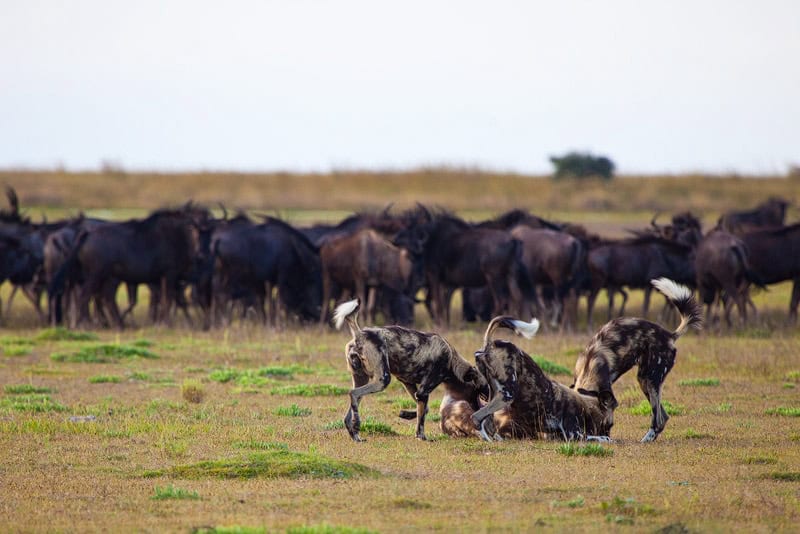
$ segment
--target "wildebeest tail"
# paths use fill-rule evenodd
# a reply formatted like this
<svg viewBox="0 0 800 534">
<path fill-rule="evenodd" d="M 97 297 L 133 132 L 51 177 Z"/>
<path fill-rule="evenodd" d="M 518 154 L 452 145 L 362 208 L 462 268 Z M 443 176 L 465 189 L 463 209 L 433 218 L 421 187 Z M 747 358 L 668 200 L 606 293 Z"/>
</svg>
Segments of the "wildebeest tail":
<svg viewBox="0 0 800 534">
<path fill-rule="evenodd" d="M 743 267 L 746 280 L 752 284 L 755 285 L 761 289 L 766 289 L 766 285 L 761 277 L 751 269 L 748 259 L 748 255 L 745 247 L 741 242 L 737 246 L 732 247 L 734 252 L 737 256 Z"/>
<path fill-rule="evenodd" d="M 357 321 L 358 311 L 360 307 L 360 299 L 355 299 L 341 304 L 336 307 L 333 317 L 335 327 L 337 330 L 341 328 L 345 322 L 347 322 L 352 335 L 355 336 L 361 330 Z"/>
<path fill-rule="evenodd" d="M 667 298 L 677 309 L 681 317 L 681 321 L 672 336 L 676 339 L 686 333 L 690 326 L 700 330 L 703 325 L 702 307 L 696 300 L 692 290 L 667 278 L 663 277 L 662 278 L 651 280 L 651 284 Z"/>
<path fill-rule="evenodd" d="M 514 271 L 513 275 L 523 297 L 527 300 L 531 300 L 535 298 L 535 288 L 531 282 L 531 278 L 528 270 L 522 259 L 523 247 L 522 242 L 516 239 L 513 240 L 514 248 Z"/>
<path fill-rule="evenodd" d="M 76 238 L 72 248 L 64 262 L 55 273 L 48 287 L 48 298 L 53 301 L 53 319 L 56 324 L 61 324 L 63 320 L 63 309 L 62 302 L 68 277 L 70 277 L 77 267 L 78 263 L 78 255 L 88 236 L 88 232 L 82 230 Z"/>
<path fill-rule="evenodd" d="M 534 318 L 529 322 L 520 321 L 509 316 L 498 316 L 491 320 L 487 328 L 484 338 L 484 346 L 488 346 L 493 333 L 499 328 L 506 328 L 512 330 L 517 334 L 529 339 L 535 335 L 539 328 L 539 321 Z"/>
</svg>

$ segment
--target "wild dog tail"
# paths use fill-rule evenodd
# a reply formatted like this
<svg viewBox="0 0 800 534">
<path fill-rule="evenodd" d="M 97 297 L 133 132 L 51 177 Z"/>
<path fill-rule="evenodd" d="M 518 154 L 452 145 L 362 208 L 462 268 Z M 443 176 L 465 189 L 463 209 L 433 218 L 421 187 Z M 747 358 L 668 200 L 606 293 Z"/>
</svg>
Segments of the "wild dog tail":
<svg viewBox="0 0 800 534">
<path fill-rule="evenodd" d="M 343 325 L 346 321 L 353 336 L 361 330 L 357 321 L 358 311 L 360 307 L 360 299 L 355 299 L 341 304 L 336 307 L 333 317 L 335 327 L 338 331 Z"/>
<path fill-rule="evenodd" d="M 692 290 L 667 278 L 663 277 L 662 278 L 651 280 L 651 284 L 667 298 L 677 309 L 681 317 L 681 321 L 672 336 L 676 339 L 685 334 L 690 326 L 700 330 L 703 325 L 703 321 L 702 308 L 695 298 Z"/>
<path fill-rule="evenodd" d="M 484 346 L 488 345 L 494 332 L 499 328 L 506 328 L 512 330 L 517 334 L 529 339 L 533 338 L 539 328 L 539 321 L 534 318 L 529 322 L 520 321 L 509 316 L 498 316 L 491 320 L 487 328 L 484 338 Z"/>
</svg>

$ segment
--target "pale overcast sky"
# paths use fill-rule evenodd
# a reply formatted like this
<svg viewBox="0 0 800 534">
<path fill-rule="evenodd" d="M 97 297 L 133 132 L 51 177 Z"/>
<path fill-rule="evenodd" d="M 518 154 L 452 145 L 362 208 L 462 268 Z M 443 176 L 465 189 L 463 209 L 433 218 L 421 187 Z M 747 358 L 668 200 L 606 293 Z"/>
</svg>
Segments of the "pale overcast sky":
<svg viewBox="0 0 800 534">
<path fill-rule="evenodd" d="M 623 173 L 705 172 L 784 173 L 789 163 L 800 164 L 800 2 L 794 0 L 724 1 L 457 1 L 221 1 L 0 0 L 0 166 L 96 168 L 101 160 L 112 160 L 130 169 L 192 170 L 197 169 L 270 170 L 391 169 L 443 164 L 535 173 L 550 172 L 549 155 L 576 149 L 609 155 Z"/>
</svg>

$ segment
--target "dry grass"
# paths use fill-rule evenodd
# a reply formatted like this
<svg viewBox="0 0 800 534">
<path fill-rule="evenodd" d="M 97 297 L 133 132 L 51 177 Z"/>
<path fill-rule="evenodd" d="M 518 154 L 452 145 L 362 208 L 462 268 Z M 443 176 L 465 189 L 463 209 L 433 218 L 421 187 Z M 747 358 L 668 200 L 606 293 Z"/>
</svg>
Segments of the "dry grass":
<svg viewBox="0 0 800 534">
<path fill-rule="evenodd" d="M 546 525 L 559 529 L 606 530 L 608 526 L 632 524 L 639 531 L 679 524 L 693 530 L 762 529 L 792 530 L 799 519 L 797 474 L 800 469 L 800 426 L 791 409 L 798 407 L 796 391 L 780 387 L 800 366 L 800 339 L 794 329 L 773 329 L 768 336 L 744 337 L 735 334 L 691 335 L 680 340 L 677 364 L 665 385 L 663 398 L 684 411 L 672 417 L 663 436 L 651 446 L 637 443 L 648 427 L 649 416 L 630 413 L 643 398 L 631 373 L 614 386 L 621 403 L 613 433 L 617 443 L 601 446 L 612 455 L 576 448 L 569 457 L 552 441 L 507 441 L 494 444 L 444 437 L 435 423 L 428 424 L 429 443 L 413 439 L 413 423 L 396 418 L 406 394 L 394 380 L 386 392 L 365 398 L 363 415 L 375 429 L 364 444 L 354 444 L 339 423 L 347 405 L 347 395 L 301 396 L 308 391 L 335 393 L 350 387 L 341 357 L 346 335 L 325 330 L 264 330 L 249 324 L 236 324 L 224 333 L 152 328 L 128 332 L 99 332 L 99 343 L 134 346 L 136 339 L 147 338 L 160 359 L 126 358 L 105 363 L 53 361 L 49 354 L 73 350 L 75 341 L 36 339 L 37 330 L 18 330 L 13 335 L 33 339 L 29 356 L 0 356 L 0 386 L 5 391 L 0 409 L 0 523 L 10 530 L 71 530 L 77 525 L 93 530 L 187 530 L 202 526 L 264 527 L 269 531 L 316 524 L 377 530 L 529 530 Z M 544 334 L 531 341 L 517 340 L 521 347 L 569 369 L 588 336 Z M 215 381 L 207 377 L 216 369 L 271 370 L 270 387 L 242 388 L 235 380 Z M 483 325 L 451 328 L 444 334 L 466 356 L 480 344 Z M 183 401 L 181 383 L 200 380 L 205 394 L 202 405 Z M 163 487 L 190 488 L 202 499 L 153 498 Z M 26 383 L 51 393 L 24 402 L 14 399 L 31 393 L 12 393 Z M 720 381 L 715 387 L 687 387 L 678 384 L 710 376 Z M 150 378 L 92 383 L 86 381 L 98 375 Z M 280 416 L 286 406 L 302 407 L 303 417 Z M 340 480 L 348 465 L 369 475 Z M 70 422 L 70 416 L 95 416 Z"/>
<path fill-rule="evenodd" d="M 623 177 L 610 181 L 554 181 L 542 176 L 529 176 L 444 168 L 393 172 L 340 172 L 304 175 L 283 173 L 260 174 L 213 173 L 169 174 L 147 173 L 74 173 L 43 171 L 0 171 L 0 182 L 16 187 L 22 205 L 36 218 L 41 210 L 55 216 L 86 210 L 95 215 L 110 217 L 130 217 L 163 205 L 176 205 L 191 199 L 215 207 L 220 201 L 230 209 L 240 208 L 280 214 L 293 221 L 307 223 L 308 210 L 315 210 L 314 219 L 335 220 L 354 210 L 381 209 L 391 202 L 400 207 L 412 206 L 417 202 L 439 205 L 481 217 L 511 208 L 524 207 L 545 215 L 579 221 L 612 211 L 640 214 L 646 223 L 655 211 L 692 210 L 715 220 L 721 211 L 752 206 L 771 195 L 780 195 L 795 201 L 800 200 L 800 181 L 779 176 L 750 179 L 737 176 L 707 176 L 703 175 Z"/>
</svg>

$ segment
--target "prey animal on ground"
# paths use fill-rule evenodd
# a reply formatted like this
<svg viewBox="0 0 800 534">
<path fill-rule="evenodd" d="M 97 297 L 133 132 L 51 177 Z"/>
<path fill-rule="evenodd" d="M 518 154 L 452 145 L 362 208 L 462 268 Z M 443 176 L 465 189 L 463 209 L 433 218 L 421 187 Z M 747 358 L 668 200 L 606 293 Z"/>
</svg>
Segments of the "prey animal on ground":
<svg viewBox="0 0 800 534">
<path fill-rule="evenodd" d="M 579 356 L 575 366 L 575 379 L 572 386 L 578 393 L 601 397 L 612 395 L 611 384 L 634 366 L 638 366 L 637 379 L 652 408 L 652 425 L 641 441 L 646 442 L 654 441 L 663 430 L 669 417 L 661 404 L 661 390 L 666 377 L 675 362 L 676 353 L 675 342 L 692 327 L 699 329 L 703 326 L 702 311 L 691 290 L 666 278 L 651 280 L 652 285 L 665 296 L 680 314 L 681 321 L 675 331 L 670 331 L 659 325 L 644 319 L 627 317 L 614 319 L 601 328 Z"/>
<path fill-rule="evenodd" d="M 468 384 L 476 388 L 486 388 L 486 382 L 476 368 L 459 355 L 455 349 L 440 335 L 433 333 L 426 333 L 398 326 L 360 328 L 357 319 L 360 302 L 356 299 L 339 305 L 334 312 L 334 320 L 337 330 L 347 323 L 353 338 L 345 346 L 347 364 L 352 376 L 353 388 L 350 392 L 350 406 L 344 419 L 345 426 L 354 441 L 361 441 L 360 432 L 359 402 L 363 396 L 383 390 L 390 384 L 392 374 L 400 381 L 417 404 L 416 419 L 416 438 L 425 440 L 424 424 L 427 412 L 429 395 L 438 385 L 455 383 Z"/>
<path fill-rule="evenodd" d="M 483 439 L 490 441 L 499 437 L 532 438 L 544 437 L 569 441 L 576 440 L 610 441 L 609 433 L 613 423 L 613 411 L 617 404 L 613 396 L 608 393 L 598 396 L 583 395 L 548 377 L 530 356 L 511 342 L 502 340 L 493 340 L 492 336 L 498 328 L 506 328 L 531 339 L 538 329 L 538 321 L 534 320 L 528 323 L 505 316 L 498 316 L 491 321 L 485 334 L 483 348 L 475 353 L 477 366 L 486 378 L 491 392 L 491 398 L 487 404 L 472 414 L 472 422 L 478 428 Z"/>
</svg>

